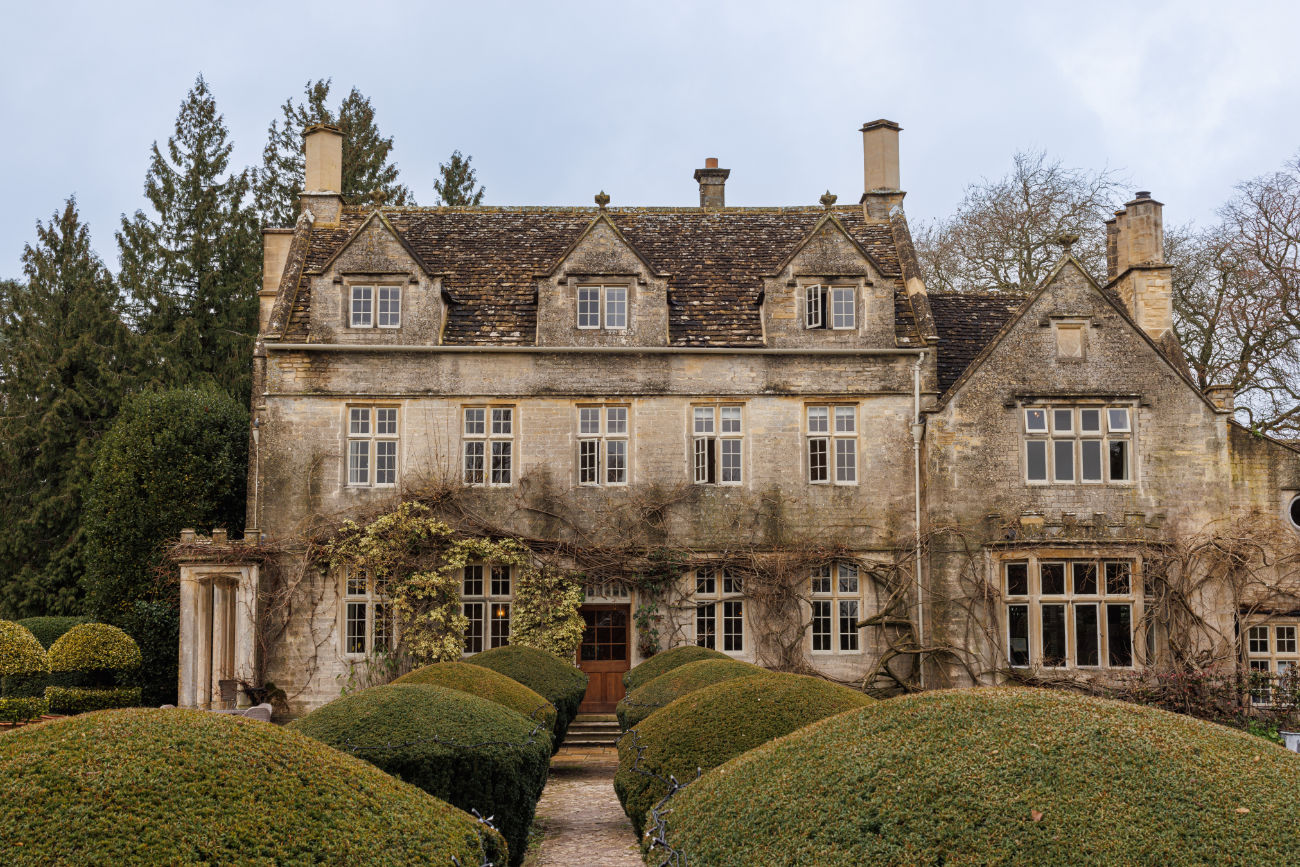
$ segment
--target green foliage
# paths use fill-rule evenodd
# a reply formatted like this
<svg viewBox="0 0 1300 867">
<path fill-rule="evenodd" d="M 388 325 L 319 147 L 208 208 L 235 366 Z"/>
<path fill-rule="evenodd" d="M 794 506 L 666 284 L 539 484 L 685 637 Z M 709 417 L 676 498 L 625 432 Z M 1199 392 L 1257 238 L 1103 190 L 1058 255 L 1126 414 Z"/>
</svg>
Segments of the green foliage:
<svg viewBox="0 0 1300 867">
<path fill-rule="evenodd" d="M 85 623 L 74 627 L 54 642 L 49 651 L 50 670 L 54 672 L 72 672 L 127 671 L 138 668 L 141 663 L 141 654 L 138 645 L 126 632 L 112 625 L 100 623 Z"/>
<path fill-rule="evenodd" d="M 179 609 L 169 601 L 137 599 L 119 619 L 120 626 L 136 641 L 141 653 L 141 665 L 136 669 L 126 673 L 120 678 L 124 684 L 139 687 L 142 692 L 141 704 L 154 707 L 176 703 L 179 661 L 178 657 L 179 637 Z"/>
<path fill-rule="evenodd" d="M 81 527 L 83 504 L 90 481 L 96 445 L 116 414 L 122 397 L 131 385 L 133 338 L 122 320 L 117 290 L 107 269 L 93 251 L 88 227 L 80 220 L 75 199 L 69 198 L 61 212 L 55 212 L 48 224 L 36 223 L 36 242 L 23 248 L 24 283 L 5 281 L 0 290 L 0 479 L 0 617 L 79 613 L 85 542 Z"/>
<path fill-rule="evenodd" d="M 462 809 L 493 817 L 509 845 L 512 866 L 521 864 L 526 849 L 529 829 L 548 773 L 551 750 L 549 734 L 535 722 L 495 702 L 459 691 L 431 685 L 396 684 L 374 687 L 336 700 L 291 723 L 290 728 L 358 757 L 415 786 Z"/>
<path fill-rule="evenodd" d="M 433 184 L 437 197 L 437 204 L 447 206 L 481 206 L 485 193 L 485 188 L 477 184 L 475 169 L 471 167 L 472 157 L 463 156 L 459 150 L 454 150 L 448 162 L 439 164 L 439 177 L 434 180 Z"/>
<path fill-rule="evenodd" d="M 1300 762 L 1295 755 L 1240 731 L 1154 709 L 1049 690 L 991 688 L 913 694 L 833 717 L 738 756 L 687 787 L 673 799 L 667 841 L 698 867 L 721 864 L 824 865 L 969 863 L 974 864 L 1205 864 L 1244 859 L 1260 863 L 1294 863 L 1300 860 L 1300 802 L 1289 795 L 1300 785 Z"/>
<path fill-rule="evenodd" d="M 43 647 L 47 649 L 61 636 L 74 626 L 84 623 L 91 622 L 91 618 L 83 616 L 64 616 L 62 617 L 33 617 L 24 619 L 17 622 L 32 632 Z"/>
<path fill-rule="evenodd" d="M 442 662 L 412 671 L 394 680 L 394 684 L 421 684 L 439 686 L 472 694 L 505 706 L 531 719 L 541 721 L 547 732 L 554 732 L 556 713 L 555 707 L 541 695 L 510 677 L 485 667 L 459 662 Z"/>
<path fill-rule="evenodd" d="M 829 716 L 873 703 L 860 692 L 813 677 L 771 672 L 761 676 L 735 679 L 698 689 L 678 699 L 640 723 L 634 734 L 623 738 L 619 745 L 619 768 L 614 783 L 619 800 L 640 836 L 646 811 L 669 793 L 667 785 L 660 780 L 672 776 L 683 784 L 694 778 L 699 770 L 711 770 L 743 752 Z"/>
<path fill-rule="evenodd" d="M 569 725 L 576 713 L 587 686 L 588 676 L 574 665 L 547 652 L 529 647 L 511 645 L 496 648 L 476 654 L 467 661 L 471 664 L 491 669 L 514 679 L 546 698 L 557 709 L 553 742 L 556 751 L 562 743 Z"/>
<path fill-rule="evenodd" d="M 124 215 L 117 235 L 121 265 L 119 279 L 130 301 L 132 317 L 143 341 L 146 381 L 165 387 L 205 384 L 226 391 L 241 408 L 250 405 L 251 355 L 256 332 L 262 263 L 260 230 L 249 199 L 251 172 L 230 169 L 231 142 L 212 93 L 200 75 L 182 103 L 172 135 L 162 149 L 154 142 L 144 190 L 154 214 Z"/>
<path fill-rule="evenodd" d="M 519 568 L 512 608 L 510 643 L 546 651 L 562 659 L 572 659 L 581 643 L 585 625 L 579 610 L 584 599 L 582 587 L 571 574 L 551 569 L 540 569 L 526 563 Z"/>
<path fill-rule="evenodd" d="M 20 624 L 9 621 L 0 621 L 0 677 L 22 676 L 44 674 L 51 670 L 45 649 L 31 632 Z"/>
<path fill-rule="evenodd" d="M 1246 730 L 1251 734 L 1257 736 L 1276 744 L 1281 745 L 1285 742 L 1280 733 L 1280 727 L 1278 723 L 1274 722 L 1255 720 L 1247 720 Z"/>
<path fill-rule="evenodd" d="M 377 202 L 383 205 L 414 205 L 410 190 L 398 182 L 398 169 L 389 159 L 393 146 L 393 138 L 380 136 L 369 99 L 353 88 L 335 111 L 327 105 L 332 81 L 327 79 L 306 82 L 302 103 L 289 99 L 281 106 L 281 118 L 272 121 L 268 129 L 261 170 L 256 172 L 256 203 L 264 225 L 289 226 L 294 224 L 298 211 L 298 198 L 304 187 L 305 170 L 303 133 L 310 126 L 322 123 L 336 124 L 343 134 L 342 195 L 349 204 L 368 204 Z"/>
<path fill-rule="evenodd" d="M 69 715 L 111 709 L 140 706 L 142 699 L 141 688 L 134 687 L 87 688 L 83 687 L 50 685 L 45 689 L 45 696 L 50 712 Z"/>
<path fill-rule="evenodd" d="M 683 645 L 656 654 L 633 668 L 624 675 L 623 682 L 628 691 L 634 690 L 674 668 L 705 659 L 729 659 L 724 653 L 713 649 L 692 645 Z"/>
<path fill-rule="evenodd" d="M 0 698 L 0 722 L 12 723 L 16 724 L 38 719 L 49 711 L 48 701 L 44 697 L 30 696 L 6 696 Z"/>
<path fill-rule="evenodd" d="M 220 715 L 184 710 L 127 710 L 73 717 L 0 735 L 0 831 L 10 860 L 19 852 L 24 863 L 67 863 L 78 846 L 81 859 L 108 864 L 167 863 L 368 863 L 380 858 L 387 864 L 450 864 L 453 856 L 466 865 L 481 863 L 480 834 L 488 845 L 488 856 L 501 864 L 506 850 L 502 839 L 467 815 L 358 760 L 285 728 Z"/>
<path fill-rule="evenodd" d="M 769 673 L 763 668 L 724 656 L 720 659 L 708 658 L 678 666 L 630 691 L 616 707 L 616 713 L 621 727 L 625 730 L 632 728 L 653 713 L 692 691 L 731 679 L 751 677 Z"/>
</svg>

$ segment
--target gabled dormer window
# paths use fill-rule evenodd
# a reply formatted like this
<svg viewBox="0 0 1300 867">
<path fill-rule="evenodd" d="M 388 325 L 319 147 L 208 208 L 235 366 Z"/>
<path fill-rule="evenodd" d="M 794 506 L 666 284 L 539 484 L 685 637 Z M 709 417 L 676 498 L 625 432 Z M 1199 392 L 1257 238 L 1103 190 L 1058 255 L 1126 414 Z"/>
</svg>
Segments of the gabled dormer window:
<svg viewBox="0 0 1300 867">
<path fill-rule="evenodd" d="M 850 286 L 830 286 L 817 284 L 805 287 L 805 329 L 853 330 L 856 326 L 855 288 Z"/>
<path fill-rule="evenodd" d="M 399 328 L 401 323 L 401 286 L 390 286 L 353 285 L 350 290 L 349 323 L 352 328 Z"/>
<path fill-rule="evenodd" d="M 628 321 L 628 291 L 626 286 L 583 285 L 577 288 L 577 328 L 584 330 L 626 330 Z"/>
</svg>

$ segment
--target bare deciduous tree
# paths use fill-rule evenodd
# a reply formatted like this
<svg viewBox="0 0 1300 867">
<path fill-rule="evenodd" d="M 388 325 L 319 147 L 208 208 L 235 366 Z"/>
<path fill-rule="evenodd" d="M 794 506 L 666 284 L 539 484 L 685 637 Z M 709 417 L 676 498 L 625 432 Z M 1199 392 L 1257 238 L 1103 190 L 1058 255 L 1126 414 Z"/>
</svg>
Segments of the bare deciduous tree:
<svg viewBox="0 0 1300 867">
<path fill-rule="evenodd" d="M 1055 240 L 1065 234 L 1079 236 L 1073 252 L 1099 280 L 1105 275 L 1105 220 L 1110 218 L 1121 195 L 1121 179 L 1111 170 L 1092 171 L 1068 167 L 1040 152 L 1016 152 L 1011 173 L 997 180 L 969 184 L 955 214 L 948 219 L 921 225 L 915 235 L 916 248 L 926 273 L 927 283 L 932 291 L 989 291 L 1028 292 L 1037 286 L 1061 254 Z"/>
</svg>

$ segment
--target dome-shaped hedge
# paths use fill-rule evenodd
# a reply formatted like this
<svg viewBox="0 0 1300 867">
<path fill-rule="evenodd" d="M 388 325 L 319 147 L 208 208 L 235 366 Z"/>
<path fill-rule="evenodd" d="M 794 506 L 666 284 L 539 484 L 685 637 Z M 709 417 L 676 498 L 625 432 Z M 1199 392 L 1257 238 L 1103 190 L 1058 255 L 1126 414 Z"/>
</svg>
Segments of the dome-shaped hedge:
<svg viewBox="0 0 1300 867">
<path fill-rule="evenodd" d="M 466 865 L 482 863 L 482 838 L 489 854 L 501 864 L 505 841 L 464 813 L 356 759 L 282 727 L 199 711 L 130 709 L 65 719 L 0 735 L 0 840 L 5 840 L 6 860 L 26 864 L 256 863 L 372 863 L 379 853 L 386 864 L 450 864 L 453 856 Z"/>
<path fill-rule="evenodd" d="M 82 616 L 50 616 L 26 618 L 17 622 L 31 631 L 44 648 L 49 649 L 56 640 L 76 625 L 91 622 L 91 618 Z"/>
<path fill-rule="evenodd" d="M 912 695 L 833 717 L 745 753 L 688 786 L 671 800 L 668 841 L 696 867 L 724 864 L 796 865 L 927 864 L 1300 864 L 1300 800 L 1300 756 L 1241 731 L 1155 709 L 1046 690 L 989 688 Z"/>
<path fill-rule="evenodd" d="M 632 728 L 651 714 L 686 694 L 695 690 L 731 679 L 760 675 L 768 673 L 764 668 L 727 657 L 720 659 L 704 659 L 677 667 L 629 692 L 615 709 L 621 727 L 625 730 Z"/>
<path fill-rule="evenodd" d="M 8 621 L 0 621 L 0 722 L 20 723 L 39 717 L 48 711 L 48 703 L 43 696 L 46 675 L 50 670 L 47 654 L 37 638 L 27 629 L 20 624 Z"/>
<path fill-rule="evenodd" d="M 630 692 L 676 667 L 705 659 L 722 659 L 729 658 L 723 653 L 714 649 L 691 645 L 683 645 L 657 653 L 627 672 L 622 679 L 626 688 Z"/>
<path fill-rule="evenodd" d="M 124 671 L 138 668 L 141 662 L 141 653 L 134 639 L 118 627 L 102 623 L 84 623 L 72 627 L 52 644 L 49 650 L 51 670 L 55 672 Z"/>
<path fill-rule="evenodd" d="M 541 695 L 514 679 L 486 667 L 459 662 L 440 662 L 417 669 L 395 680 L 393 684 L 421 684 L 439 686 L 476 695 L 503 705 L 525 716 L 543 723 L 548 734 L 554 731 L 556 708 Z"/>
<path fill-rule="evenodd" d="M 465 811 L 476 810 L 484 817 L 495 816 L 494 823 L 509 844 L 511 865 L 521 864 L 529 830 L 547 775 L 551 753 L 549 733 L 535 722 L 495 702 L 468 693 L 437 686 L 406 684 L 374 687 L 344 696 L 291 723 L 289 727 L 366 761 Z"/>
<path fill-rule="evenodd" d="M 619 745 L 619 768 L 615 780 L 615 792 L 640 836 L 646 811 L 667 794 L 668 786 L 644 770 L 665 778 L 673 776 L 683 784 L 694 778 L 698 768 L 707 771 L 748 750 L 824 718 L 875 702 L 858 691 L 814 677 L 770 672 L 761 676 L 732 679 L 690 692 L 643 720 Z"/>
<path fill-rule="evenodd" d="M 482 652 L 469 658 L 466 662 L 488 668 L 512 678 L 538 693 L 552 703 L 556 710 L 553 749 L 558 750 L 563 741 L 569 725 L 576 713 L 587 687 L 588 676 L 571 663 L 542 650 L 516 645 L 509 645 Z"/>
</svg>

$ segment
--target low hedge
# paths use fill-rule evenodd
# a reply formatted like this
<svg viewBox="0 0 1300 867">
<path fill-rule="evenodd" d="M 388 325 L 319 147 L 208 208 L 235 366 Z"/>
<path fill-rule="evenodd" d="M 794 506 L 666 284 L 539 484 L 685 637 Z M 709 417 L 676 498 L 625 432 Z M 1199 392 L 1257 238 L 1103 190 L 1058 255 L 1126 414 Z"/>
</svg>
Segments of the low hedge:
<svg viewBox="0 0 1300 867">
<path fill-rule="evenodd" d="M 1127 864 L 1300 863 L 1300 800 L 1300 757 L 1248 733 L 1156 709 L 1049 690 L 987 688 L 916 694 L 836 716 L 745 753 L 709 773 L 673 798 L 667 841 L 695 867 L 725 864 L 795 865 L 926 864 Z"/>
<path fill-rule="evenodd" d="M 8 696 L 0 698 L 0 722 L 9 723 L 22 723 L 37 719 L 50 711 L 47 700 L 43 697 L 29 696 Z"/>
<path fill-rule="evenodd" d="M 571 663 L 542 650 L 521 646 L 509 645 L 482 652 L 469 658 L 468 663 L 488 668 L 512 678 L 545 697 L 557 709 L 552 749 L 558 750 L 585 694 L 588 680 L 587 675 Z"/>
<path fill-rule="evenodd" d="M 464 692 L 437 686 L 411 684 L 388 685 L 369 688 L 338 699 L 289 724 L 292 729 L 363 759 L 411 784 L 466 811 L 475 810 L 484 817 L 491 816 L 509 845 L 511 865 L 521 864 L 535 810 L 547 777 L 551 753 L 549 733 L 538 729 L 535 722 L 495 702 Z"/>
<path fill-rule="evenodd" d="M 637 725 L 640 721 L 684 695 L 695 690 L 731 679 L 756 676 L 768 673 L 764 668 L 727 657 L 720 659 L 704 659 L 677 667 L 629 692 L 615 709 L 620 725 L 625 731 Z"/>
<path fill-rule="evenodd" d="M 872 699 L 854 690 L 812 676 L 771 673 L 760 676 L 737 678 L 692 691 L 642 721 L 632 734 L 621 739 L 619 746 L 619 768 L 614 781 L 615 792 L 640 836 L 647 811 L 668 793 L 668 787 L 660 778 L 674 777 L 683 785 L 695 777 L 697 770 L 710 770 L 739 754 L 829 716 L 874 703 Z"/>
<path fill-rule="evenodd" d="M 476 695 L 503 705 L 529 718 L 542 722 L 548 734 L 554 731 L 556 715 L 555 707 L 541 695 L 514 679 L 488 668 L 460 662 L 442 662 L 423 667 L 396 679 L 394 684 L 420 684 L 440 686 Z"/>
<path fill-rule="evenodd" d="M 0 734 L 0 839 L 5 841 L 6 860 L 26 864 L 255 863 L 370 863 L 380 857 L 385 864 L 482 863 L 484 851 L 500 864 L 505 854 L 505 842 L 470 816 L 364 763 L 293 731 L 263 723 L 199 711 L 132 709 L 69 718 Z"/>
<path fill-rule="evenodd" d="M 141 687 L 120 687 L 98 688 L 70 687 L 52 685 L 45 688 L 45 698 L 50 712 L 69 715 L 102 710 L 139 706 L 142 700 Z"/>
<path fill-rule="evenodd" d="M 684 645 L 657 653 L 627 672 L 622 679 L 627 691 L 632 691 L 650 680 L 654 679 L 676 667 L 705 659 L 722 659 L 729 658 L 723 653 L 714 649 L 691 645 Z"/>
<path fill-rule="evenodd" d="M 21 624 L 9 621 L 0 621 L 0 722 L 19 723 L 38 718 L 49 710 L 42 694 L 50 667 L 46 652 L 34 635 Z"/>
<path fill-rule="evenodd" d="M 30 630 L 43 647 L 48 650 L 56 640 L 76 625 L 91 622 L 91 618 L 83 616 L 52 616 L 48 617 L 32 617 L 17 621 L 21 625 Z"/>
<path fill-rule="evenodd" d="M 117 627 L 102 623 L 83 623 L 73 627 L 55 641 L 49 649 L 51 672 L 121 672 L 138 668 L 141 662 L 141 654 L 137 644 L 126 632 Z"/>
</svg>

